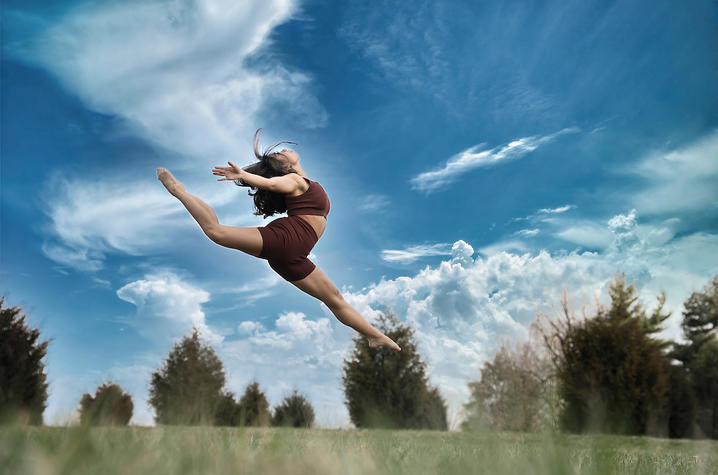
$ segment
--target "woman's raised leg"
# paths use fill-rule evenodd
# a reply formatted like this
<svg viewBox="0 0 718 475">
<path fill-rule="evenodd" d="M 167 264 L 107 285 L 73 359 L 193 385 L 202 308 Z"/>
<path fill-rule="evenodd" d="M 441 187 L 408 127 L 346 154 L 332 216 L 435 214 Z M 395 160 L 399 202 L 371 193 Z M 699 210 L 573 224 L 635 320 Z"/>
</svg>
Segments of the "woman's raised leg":
<svg viewBox="0 0 718 475">
<path fill-rule="evenodd" d="M 158 178 L 172 195 L 176 197 L 186 208 L 200 226 L 203 231 L 212 241 L 225 247 L 240 250 L 258 258 L 262 250 L 263 243 L 261 235 L 257 227 L 236 227 L 221 225 L 215 213 L 210 206 L 197 197 L 187 192 L 183 184 L 177 180 L 169 171 L 163 168 L 157 168 Z"/>
<path fill-rule="evenodd" d="M 368 338 L 370 347 L 385 346 L 395 351 L 401 351 L 400 347 L 392 340 L 370 324 L 363 316 L 346 301 L 336 287 L 317 266 L 306 278 L 290 282 L 301 290 L 325 303 L 340 322 L 351 327 Z"/>
</svg>

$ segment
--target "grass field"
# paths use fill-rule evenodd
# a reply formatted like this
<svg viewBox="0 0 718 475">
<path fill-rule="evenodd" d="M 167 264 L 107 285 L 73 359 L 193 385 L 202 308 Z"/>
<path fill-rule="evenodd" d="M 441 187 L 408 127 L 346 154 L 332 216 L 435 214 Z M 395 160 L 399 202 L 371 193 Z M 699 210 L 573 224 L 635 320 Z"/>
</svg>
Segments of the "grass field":
<svg viewBox="0 0 718 475">
<path fill-rule="evenodd" d="M 194 427 L 164 427 L 85 428 L 77 427 L 12 427 L 0 429 L 0 474 L 217 474 L 240 473 L 293 474 L 356 474 L 373 473 L 404 474 L 502 473 L 520 474 L 618 473 L 645 474 L 667 473 L 718 474 L 718 442 L 658 439 L 646 437 L 547 435 L 504 433 L 460 433 L 421 431 L 356 430 Z"/>
</svg>

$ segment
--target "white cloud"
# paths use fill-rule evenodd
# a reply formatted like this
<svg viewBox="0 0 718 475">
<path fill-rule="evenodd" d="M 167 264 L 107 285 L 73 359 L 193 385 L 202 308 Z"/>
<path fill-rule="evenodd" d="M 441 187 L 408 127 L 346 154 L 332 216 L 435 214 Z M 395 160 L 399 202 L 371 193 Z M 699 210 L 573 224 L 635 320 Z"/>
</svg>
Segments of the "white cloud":
<svg viewBox="0 0 718 475">
<path fill-rule="evenodd" d="M 179 276 L 170 271 L 160 271 L 146 275 L 144 279 L 130 282 L 116 291 L 119 298 L 136 306 L 136 316 L 127 322 L 136 328 L 140 335 L 151 341 L 165 345 L 191 332 L 193 326 L 197 327 L 201 336 L 211 343 L 218 343 L 224 340 L 222 336 L 209 328 L 205 321 L 205 314 L 201 306 L 210 300 L 210 293 L 183 281 Z"/>
<path fill-rule="evenodd" d="M 584 247 L 595 249 L 605 249 L 612 241 L 613 237 L 610 230 L 600 223 L 589 220 L 575 220 L 570 222 L 567 226 L 560 229 L 554 233 L 555 236 L 567 241 L 577 244 Z M 561 226 L 561 221 L 554 224 Z"/>
<path fill-rule="evenodd" d="M 514 234 L 521 236 L 528 237 L 536 236 L 540 232 L 539 229 L 533 228 L 535 229 L 522 229 L 518 231 L 517 230 Z"/>
<path fill-rule="evenodd" d="M 49 258 L 57 262 L 80 270 L 95 271 L 101 269 L 107 252 L 118 252 L 133 255 L 139 255 L 167 246 L 175 241 L 177 232 L 189 230 L 195 224 L 183 206 L 164 190 L 161 184 L 153 182 L 155 189 L 149 189 L 140 182 L 133 185 L 120 183 L 113 180 L 105 180 L 101 182 L 69 181 L 58 177 L 58 181 L 46 202 L 45 211 L 50 221 L 44 233 L 47 237 L 41 248 Z"/>
<path fill-rule="evenodd" d="M 559 207 L 553 208 L 544 208 L 540 209 L 533 214 L 525 217 L 519 217 L 510 219 L 513 222 L 519 221 L 544 222 L 549 222 L 553 219 L 552 217 L 553 215 L 562 214 L 572 209 L 576 208 L 576 206 L 568 204 Z"/>
<path fill-rule="evenodd" d="M 390 202 L 389 198 L 385 195 L 375 194 L 369 194 L 364 198 L 363 202 L 358 205 L 357 210 L 365 212 L 373 212 L 385 208 L 389 206 Z"/>
<path fill-rule="evenodd" d="M 575 207 L 572 205 L 565 205 L 555 208 L 547 208 L 539 209 L 537 213 L 542 214 L 559 214 L 563 213 Z"/>
<path fill-rule="evenodd" d="M 392 262 L 410 263 L 422 257 L 441 255 L 450 255 L 451 251 L 448 243 L 436 243 L 438 244 L 424 245 L 418 245 L 410 246 L 402 250 L 392 250 L 390 249 L 381 251 L 381 256 L 385 261 Z"/>
<path fill-rule="evenodd" d="M 623 173 L 641 176 L 649 185 L 630 197 L 632 203 L 643 215 L 673 215 L 690 212 L 704 213 L 707 209 L 715 212 L 718 206 L 718 136 L 718 131 L 713 131 L 695 142 L 676 150 L 655 152 L 642 159 L 637 166 L 625 169 Z"/>
<path fill-rule="evenodd" d="M 247 383 L 256 378 L 260 383 L 260 388 L 266 391 L 271 406 L 277 404 L 291 389 L 296 388 L 306 395 L 316 411 L 317 422 L 321 425 L 330 427 L 347 426 L 349 422 L 348 413 L 344 405 L 341 385 L 342 363 L 353 347 L 352 339 L 357 333 L 342 324 L 322 305 L 323 317 L 309 319 L 304 312 L 284 312 L 274 322 L 274 328 L 268 329 L 258 321 L 244 321 L 238 327 L 240 339 L 232 341 L 225 341 L 216 349 L 226 368 L 229 389 L 240 397 Z"/>
<path fill-rule="evenodd" d="M 279 65 L 256 70 L 247 69 L 245 60 L 266 44 L 269 33 L 275 26 L 288 20 L 297 8 L 292 0 L 251 1 L 205 0 L 135 1 L 98 4 L 88 3 L 72 10 L 29 45 L 14 45 L 10 52 L 49 70 L 94 110 L 123 117 L 134 132 L 183 156 L 211 157 L 221 163 L 248 149 L 256 116 L 267 103 L 281 103 L 285 113 L 295 117 L 306 127 L 322 126 L 326 121 L 326 113 L 307 89 L 310 79 L 307 75 L 287 69 Z"/>
<path fill-rule="evenodd" d="M 485 256 L 490 256 L 498 253 L 510 251 L 528 252 L 528 248 L 522 241 L 514 240 L 508 240 L 506 241 L 501 241 L 490 244 L 479 248 L 479 253 Z"/>
<path fill-rule="evenodd" d="M 446 164 L 437 170 L 421 173 L 410 180 L 413 189 L 430 192 L 449 184 L 456 180 L 458 176 L 476 168 L 493 165 L 502 162 L 519 158 L 562 135 L 580 131 L 575 126 L 546 136 L 535 136 L 525 137 L 512 141 L 505 145 L 486 150 L 481 150 L 485 145 L 481 144 L 471 147 L 449 158 Z"/>
</svg>

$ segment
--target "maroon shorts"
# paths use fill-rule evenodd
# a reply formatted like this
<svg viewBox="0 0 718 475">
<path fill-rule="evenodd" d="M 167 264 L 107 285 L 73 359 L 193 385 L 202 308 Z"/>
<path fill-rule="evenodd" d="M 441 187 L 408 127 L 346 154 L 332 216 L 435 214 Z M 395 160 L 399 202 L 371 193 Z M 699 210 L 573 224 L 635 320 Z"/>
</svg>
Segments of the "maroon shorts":
<svg viewBox="0 0 718 475">
<path fill-rule="evenodd" d="M 266 226 L 258 227 L 263 240 L 263 247 L 259 257 L 267 260 L 271 268 L 287 281 L 297 281 L 309 275 L 316 266 L 307 256 L 318 240 L 316 233 L 309 223 L 297 215 L 276 218 Z"/>
</svg>

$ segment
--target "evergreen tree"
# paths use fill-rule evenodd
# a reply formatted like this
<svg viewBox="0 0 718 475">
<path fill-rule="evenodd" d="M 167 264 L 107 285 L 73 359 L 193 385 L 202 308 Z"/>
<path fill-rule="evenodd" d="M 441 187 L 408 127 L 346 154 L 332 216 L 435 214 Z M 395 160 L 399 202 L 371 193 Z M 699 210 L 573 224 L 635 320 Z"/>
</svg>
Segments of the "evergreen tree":
<svg viewBox="0 0 718 475">
<path fill-rule="evenodd" d="M 226 382 L 222 363 L 211 346 L 205 345 L 200 341 L 198 329 L 194 327 L 191 337 L 185 337 L 175 345 L 161 369 L 152 374 L 149 403 L 155 409 L 155 423 L 160 424 L 183 424 L 188 425 L 211 424 L 216 420 L 216 412 L 223 402 L 223 387 Z"/>
<path fill-rule="evenodd" d="M 697 430 L 692 433 L 694 435 L 718 438 L 718 276 L 715 276 L 709 284 L 701 291 L 692 293 L 684 303 L 683 318 L 681 325 L 687 343 L 674 343 L 671 356 L 680 361 L 687 372 L 690 386 L 690 400 L 695 402 L 695 421 Z"/>
<path fill-rule="evenodd" d="M 260 390 L 258 381 L 254 381 L 246 387 L 245 392 L 239 401 L 240 419 L 240 425 L 245 426 L 270 426 L 271 416 L 269 410 L 269 404 L 265 394 Z"/>
<path fill-rule="evenodd" d="M 230 392 L 224 392 L 221 398 L 215 413 L 215 425 L 220 426 L 240 426 L 240 408 L 239 404 L 235 399 L 234 394 Z"/>
<path fill-rule="evenodd" d="M 650 336 L 660 330 L 660 323 L 667 317 L 662 312 L 662 298 L 659 298 L 659 308 L 648 317 L 637 301 L 634 285 L 627 286 L 622 275 L 612 283 L 610 288 L 611 304 L 608 308 L 599 307 L 594 317 L 579 321 L 571 316 L 564 301 L 565 321 L 552 324 L 553 333 L 545 336 L 556 367 L 560 395 L 564 403 L 561 418 L 562 426 L 571 432 L 587 432 L 591 431 L 634 434 L 653 434 L 661 431 L 659 424 L 668 403 L 668 382 L 667 359 L 661 350 L 666 345 Z"/>
<path fill-rule="evenodd" d="M 385 313 L 380 316 L 378 328 L 402 348 L 401 352 L 395 353 L 383 347 L 370 348 L 367 339 L 361 335 L 354 338 L 355 347 L 351 358 L 344 361 L 344 369 L 343 382 L 346 402 L 351 420 L 357 428 L 369 427 L 447 429 L 445 407 L 437 390 L 429 387 L 424 365 L 413 340 L 413 331 L 408 325 L 402 325 L 392 313 Z"/>
<path fill-rule="evenodd" d="M 713 278 L 711 283 L 700 292 L 693 292 L 684 303 L 683 319 L 681 325 L 685 338 L 689 340 L 687 344 L 674 344 L 673 356 L 684 363 L 689 368 L 704 343 L 716 337 L 718 325 L 718 275 Z"/>
<path fill-rule="evenodd" d="M 313 408 L 306 398 L 295 389 L 289 396 L 285 397 L 281 404 L 275 407 L 272 419 L 272 426 L 278 426 L 302 427 L 307 428 L 312 426 L 315 416 Z"/>
<path fill-rule="evenodd" d="M 34 425 L 42 425 L 44 412 L 48 395 L 44 359 L 50 340 L 39 342 L 40 330 L 29 327 L 25 322 L 26 316 L 20 307 L 4 307 L 5 295 L 0 300 L 0 423 L 28 423 Z"/>
<path fill-rule="evenodd" d="M 668 394 L 668 405 L 665 412 L 666 424 L 668 428 L 668 436 L 672 438 L 685 438 L 692 437 L 696 432 L 695 424 L 696 410 L 696 402 L 688 371 L 683 365 L 674 365 L 666 361 L 667 368 L 669 389 Z"/>
<path fill-rule="evenodd" d="M 697 422 L 701 436 L 718 439 L 718 338 L 714 337 L 702 343 L 690 367 L 692 385 L 697 405 Z"/>
<path fill-rule="evenodd" d="M 132 417 L 133 407 L 131 396 L 123 391 L 119 385 L 110 382 L 100 385 L 96 390 L 94 397 L 87 393 L 82 396 L 80 403 L 80 422 L 84 425 L 127 425 Z"/>
</svg>

